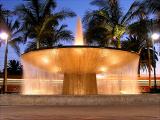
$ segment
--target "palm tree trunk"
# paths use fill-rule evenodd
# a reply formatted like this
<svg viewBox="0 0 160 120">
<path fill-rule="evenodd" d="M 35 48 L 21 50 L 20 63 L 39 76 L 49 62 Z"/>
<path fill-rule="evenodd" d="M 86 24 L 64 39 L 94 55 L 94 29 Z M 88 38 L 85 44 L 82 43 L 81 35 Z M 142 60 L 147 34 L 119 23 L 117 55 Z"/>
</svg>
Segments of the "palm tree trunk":
<svg viewBox="0 0 160 120">
<path fill-rule="evenodd" d="M 117 37 L 117 48 L 121 48 L 121 46 L 120 37 Z"/>
<path fill-rule="evenodd" d="M 138 77 L 140 77 L 140 62 L 139 60 L 138 69 Z"/>
<path fill-rule="evenodd" d="M 37 39 L 36 46 L 37 49 L 41 48 L 40 47 L 40 43 L 39 39 Z"/>
<path fill-rule="evenodd" d="M 4 59 L 4 75 L 3 88 L 3 93 L 6 93 L 7 91 L 7 66 L 8 62 L 7 64 L 8 56 L 8 39 L 6 42 L 5 54 Z"/>
<path fill-rule="evenodd" d="M 149 40 L 147 38 L 146 43 L 147 41 L 147 45 L 148 59 L 148 67 L 149 81 L 149 88 L 151 88 L 151 56 L 149 46 L 150 48 Z"/>
</svg>

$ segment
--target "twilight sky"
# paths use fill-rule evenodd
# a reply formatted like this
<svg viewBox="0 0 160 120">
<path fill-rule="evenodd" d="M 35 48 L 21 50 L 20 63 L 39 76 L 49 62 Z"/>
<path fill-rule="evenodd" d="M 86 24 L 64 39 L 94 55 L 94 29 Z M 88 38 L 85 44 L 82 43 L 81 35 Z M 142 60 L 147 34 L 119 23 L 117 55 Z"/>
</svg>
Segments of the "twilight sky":
<svg viewBox="0 0 160 120">
<path fill-rule="evenodd" d="M 75 12 L 76 14 L 82 18 L 85 12 L 86 11 L 90 9 L 95 9 L 95 7 L 94 7 L 89 4 L 91 0 L 56 0 L 57 2 L 57 9 L 56 9 L 57 11 L 63 8 L 69 8 Z M 23 2 L 23 0 L 0 0 L 0 4 L 3 4 L 3 7 L 7 9 L 13 9 L 19 4 Z M 63 22 L 63 23 L 68 25 L 68 29 L 72 30 L 74 33 L 75 29 L 76 21 L 76 17 L 74 18 L 70 18 L 64 21 Z M 120 3 L 123 11 L 126 12 L 131 4 L 132 4 L 134 0 L 120 0 Z M 4 47 L 1 47 L 0 50 L 0 67 L 1 69 L 3 65 Z M 15 59 L 19 58 L 14 54 L 14 51 L 10 49 L 9 52 L 9 59 Z M 157 65 L 160 66 L 160 64 Z"/>
<path fill-rule="evenodd" d="M 90 9 L 94 9 L 96 7 L 94 7 L 89 4 L 91 0 L 56 0 L 57 2 L 57 9 L 55 10 L 59 10 L 63 8 L 69 8 L 74 11 L 77 15 L 78 16 L 80 16 L 82 18 L 85 12 L 86 11 Z M 17 5 L 24 2 L 22 1 L 24 0 L 0 0 L 0 4 L 1 2 L 5 8 L 8 9 L 14 9 L 16 6 Z M 75 18 L 71 18 L 70 20 L 70 18 L 64 21 L 64 23 L 66 23 L 67 24 L 69 29 L 71 29 L 74 33 L 76 21 L 76 16 Z M 134 0 L 120 0 L 123 11 L 125 12 Z"/>
</svg>

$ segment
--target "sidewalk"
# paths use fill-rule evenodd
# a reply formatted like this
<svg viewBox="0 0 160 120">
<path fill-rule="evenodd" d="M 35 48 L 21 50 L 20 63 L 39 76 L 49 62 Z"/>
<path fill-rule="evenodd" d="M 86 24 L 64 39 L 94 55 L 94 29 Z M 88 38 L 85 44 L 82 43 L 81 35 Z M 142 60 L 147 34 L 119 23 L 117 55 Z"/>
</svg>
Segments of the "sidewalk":
<svg viewBox="0 0 160 120">
<path fill-rule="evenodd" d="M 125 106 L 88 106 L 76 107 L 70 106 L 70 107 L 46 106 L 0 106 L 0 120 L 160 120 L 160 107 L 157 105 L 149 105 L 131 106 L 127 105 Z"/>
</svg>

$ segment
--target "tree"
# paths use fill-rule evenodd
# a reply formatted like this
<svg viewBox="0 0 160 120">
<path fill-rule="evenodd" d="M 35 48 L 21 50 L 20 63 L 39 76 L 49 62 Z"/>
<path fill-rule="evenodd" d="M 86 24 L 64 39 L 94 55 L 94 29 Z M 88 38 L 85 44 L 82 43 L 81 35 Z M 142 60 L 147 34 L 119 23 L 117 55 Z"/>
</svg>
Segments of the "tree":
<svg viewBox="0 0 160 120">
<path fill-rule="evenodd" d="M 22 75 L 22 66 L 19 61 L 14 60 L 10 60 L 7 67 L 8 73 L 10 75 Z"/>
<path fill-rule="evenodd" d="M 138 74 L 140 77 L 140 72 L 141 68 L 143 70 L 148 70 L 149 72 L 148 63 L 148 52 L 147 47 L 146 40 L 138 38 L 138 36 L 134 35 L 129 35 L 131 36 L 127 37 L 127 40 L 122 41 L 121 46 L 122 44 L 122 49 L 124 49 L 128 51 L 134 51 L 138 53 L 139 53 L 140 56 L 138 68 Z M 152 68 L 156 67 L 156 63 L 158 60 L 157 53 L 152 51 L 154 50 L 153 49 L 149 49 L 151 54 L 151 64 Z M 155 59 L 153 59 L 153 54 L 154 56 Z"/>
<path fill-rule="evenodd" d="M 120 40 L 121 36 L 125 33 L 127 25 L 128 25 L 131 20 L 138 16 L 139 16 L 139 10 L 140 10 L 138 6 L 139 6 L 140 2 L 136 1 L 131 5 L 127 13 L 125 14 L 123 14 L 123 13 L 118 0 L 93 0 L 90 5 L 94 5 L 99 7 L 99 9 L 98 10 L 88 11 L 83 19 L 83 21 L 85 24 L 86 30 L 87 28 L 86 37 L 88 38 L 89 42 L 92 41 L 90 42 L 98 41 L 98 43 L 100 39 L 98 39 L 99 37 L 103 39 L 101 40 L 104 41 L 99 43 L 106 43 L 108 47 L 108 45 L 110 42 L 110 40 L 112 40 L 111 42 L 113 43 L 119 48 L 121 47 Z M 104 45 L 102 46 L 107 46 L 105 45 Z M 101 32 L 102 31 L 104 32 Z"/>
<path fill-rule="evenodd" d="M 22 30 L 18 21 L 16 20 L 14 21 L 8 19 L 8 17 L 5 21 L 5 23 L 4 23 L 7 27 L 7 31 L 6 31 L 9 35 L 7 48 L 8 50 L 8 45 L 9 45 L 14 49 L 18 56 L 20 55 L 20 51 L 19 44 L 22 43 L 23 40 L 21 34 L 21 30 Z M 5 40 L 4 43 L 6 42 Z"/>
<path fill-rule="evenodd" d="M 160 29 L 160 1 L 158 0 L 143 0 L 142 3 L 142 7 L 143 5 L 145 10 L 146 9 L 148 13 L 154 14 L 155 16 L 155 20 L 153 20 L 153 25 L 152 23 L 153 28 L 152 32 L 159 32 L 160 31 L 159 27 Z M 159 42 L 160 44 L 160 39 L 155 42 Z"/>
<path fill-rule="evenodd" d="M 66 41 L 73 40 L 74 38 L 71 31 L 66 29 L 67 25 L 61 25 L 60 27 L 56 26 L 56 28 L 55 26 L 52 33 L 52 37 L 50 39 L 46 39 L 44 38 L 41 42 L 42 45 L 40 46 L 44 45 L 42 46 L 46 48 L 50 48 L 52 47 L 56 44 L 61 40 Z M 27 45 L 27 49 L 24 51 L 26 52 L 36 49 L 36 42 L 32 41 L 34 42 L 29 42 Z"/>
<path fill-rule="evenodd" d="M 53 0 L 28 0 L 25 2 L 26 3 L 19 6 L 18 6 L 16 10 L 20 18 L 23 22 L 23 28 L 25 39 L 26 41 L 28 37 L 29 38 L 34 41 L 31 43 L 36 43 L 36 47 L 37 49 L 44 46 L 43 45 L 44 40 L 50 41 L 54 41 L 52 43 L 58 42 L 53 40 L 55 40 L 55 39 L 53 35 L 55 34 L 54 32 L 59 24 L 59 22 L 69 17 L 74 17 L 75 15 L 75 13 L 68 9 L 64 9 L 58 12 L 56 12 L 54 11 L 56 7 L 57 6 L 55 1 Z"/>
<path fill-rule="evenodd" d="M 151 54 L 151 50 L 150 48 L 152 44 L 151 45 L 152 41 L 151 43 L 151 37 L 147 34 L 149 34 L 151 29 L 150 30 L 151 26 L 150 28 L 151 23 L 150 25 L 150 20 L 148 19 L 148 15 L 146 11 L 146 9 L 142 8 L 140 12 L 139 13 L 138 20 L 130 25 L 128 28 L 128 31 L 130 35 L 134 35 L 138 37 L 138 39 L 139 39 L 145 42 L 145 45 L 147 49 L 142 48 L 141 50 L 145 51 L 144 50 L 148 53 L 144 55 L 145 54 L 139 54 L 141 55 L 140 57 L 144 56 L 143 57 L 143 59 L 147 60 L 142 64 L 142 62 L 140 61 L 141 63 L 139 63 L 139 68 L 142 65 L 144 65 L 143 69 L 145 66 L 148 70 L 149 76 L 149 87 L 151 87 L 151 75 L 152 65 L 151 67 L 152 63 Z M 140 68 L 139 71 L 140 73 Z M 146 66 L 147 64 L 147 68 Z"/>
<path fill-rule="evenodd" d="M 8 35 L 8 37 L 6 41 L 3 42 L 6 44 L 5 50 L 4 63 L 4 78 L 3 88 L 4 92 L 3 90 L 4 94 L 7 90 L 6 81 L 7 83 L 7 68 L 8 52 L 8 45 L 9 45 L 15 50 L 18 55 L 20 55 L 20 52 L 19 43 L 22 42 L 21 31 L 22 30 L 18 21 L 17 20 L 13 21 L 9 19 L 10 11 L 6 13 L 9 13 L 4 16 L 3 17 L 3 26 L 5 26 L 5 29 L 4 27 L 0 26 L 1 28 L 0 29 L 4 31 L 2 32 L 6 32 Z"/>
</svg>

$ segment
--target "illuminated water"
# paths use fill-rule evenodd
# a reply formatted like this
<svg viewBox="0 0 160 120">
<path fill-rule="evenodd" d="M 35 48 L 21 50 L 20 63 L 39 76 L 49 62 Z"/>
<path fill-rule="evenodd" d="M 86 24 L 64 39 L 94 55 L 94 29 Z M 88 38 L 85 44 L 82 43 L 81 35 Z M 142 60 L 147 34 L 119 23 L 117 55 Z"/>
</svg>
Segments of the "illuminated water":
<svg viewBox="0 0 160 120">
<path fill-rule="evenodd" d="M 75 45 L 82 45 L 80 46 L 69 46 L 50 49 L 39 50 L 30 52 L 22 55 L 22 59 L 24 71 L 24 81 L 22 94 L 41 94 L 45 95 L 47 94 L 51 95 L 55 94 L 76 95 L 114 94 L 135 94 L 139 93 L 137 81 L 137 69 L 138 65 L 139 55 L 129 52 L 115 49 L 105 48 L 92 47 L 84 46 L 81 22 L 79 18 L 77 25 L 77 32 L 76 36 Z"/>
</svg>

